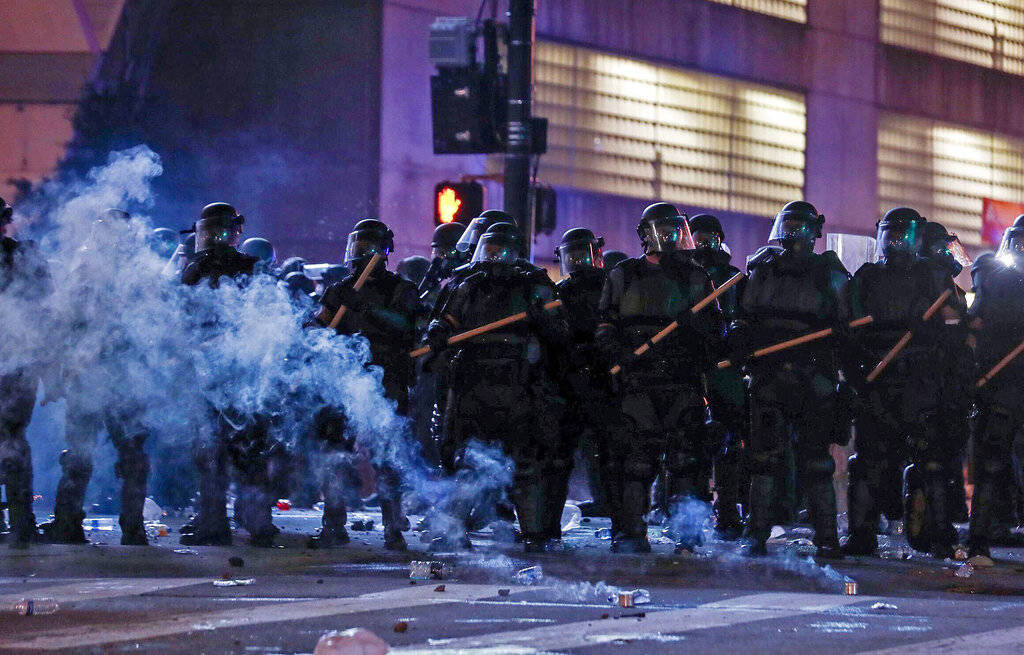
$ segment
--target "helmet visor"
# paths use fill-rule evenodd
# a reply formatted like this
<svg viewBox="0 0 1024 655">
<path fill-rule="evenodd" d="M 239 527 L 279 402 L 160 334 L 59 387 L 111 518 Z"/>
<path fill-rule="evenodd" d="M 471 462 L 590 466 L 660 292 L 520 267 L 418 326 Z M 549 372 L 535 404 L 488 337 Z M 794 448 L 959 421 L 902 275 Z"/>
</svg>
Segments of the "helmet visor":
<svg viewBox="0 0 1024 655">
<path fill-rule="evenodd" d="M 559 260 L 561 275 L 566 276 L 582 270 L 598 268 L 604 268 L 604 262 L 601 248 L 591 241 L 576 241 L 562 244 L 557 247 L 557 255 Z"/>
<path fill-rule="evenodd" d="M 377 234 L 365 231 L 357 231 L 349 234 L 344 257 L 344 264 L 351 268 L 353 263 L 357 263 L 368 259 L 374 255 L 379 254 L 385 257 L 389 254 L 389 248 L 383 243 Z"/>
<path fill-rule="evenodd" d="M 896 255 L 912 255 L 918 253 L 921 245 L 923 224 L 914 221 L 905 223 L 889 224 L 880 224 L 876 241 L 876 254 L 879 258 Z"/>
<path fill-rule="evenodd" d="M 775 241 L 798 240 L 805 241 L 812 241 L 816 239 L 818 234 L 817 227 L 805 220 L 790 216 L 777 216 L 773 225 L 768 241 Z"/>
<path fill-rule="evenodd" d="M 242 234 L 242 225 L 240 221 L 227 220 L 220 218 L 201 219 L 196 224 L 196 241 L 195 248 L 196 252 L 202 252 L 210 250 L 217 246 L 237 247 Z"/>
<path fill-rule="evenodd" d="M 697 249 L 712 250 L 720 250 L 722 246 L 721 236 L 717 232 L 698 230 L 692 234 L 695 245 Z"/>
<path fill-rule="evenodd" d="M 511 264 L 515 263 L 519 256 L 519 241 L 510 235 L 499 233 L 491 233 L 482 235 L 473 254 L 472 262 L 489 262 Z"/>
<path fill-rule="evenodd" d="M 647 252 L 664 252 L 678 250 L 694 250 L 694 243 L 685 218 L 681 216 L 654 219 L 647 224 L 647 231 L 646 248 Z"/>
<path fill-rule="evenodd" d="M 1010 228 L 1004 232 L 997 254 L 997 258 L 1006 263 L 1012 265 L 1019 265 L 1024 262 L 1024 229 L 1018 228 Z"/>
<path fill-rule="evenodd" d="M 459 239 L 455 247 L 460 253 L 466 253 L 475 252 L 475 249 L 480 239 L 492 222 L 486 218 L 479 217 L 472 220 Z"/>
</svg>

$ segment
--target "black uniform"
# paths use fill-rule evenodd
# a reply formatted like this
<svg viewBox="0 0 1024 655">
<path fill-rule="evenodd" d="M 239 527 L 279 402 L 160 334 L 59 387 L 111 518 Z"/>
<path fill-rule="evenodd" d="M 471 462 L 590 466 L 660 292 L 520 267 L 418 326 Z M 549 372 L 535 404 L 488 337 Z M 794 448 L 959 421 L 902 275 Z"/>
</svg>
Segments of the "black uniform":
<svg viewBox="0 0 1024 655">
<path fill-rule="evenodd" d="M 472 263 L 446 299 L 428 333 L 434 345 L 441 345 L 448 334 L 465 331 L 528 310 L 528 319 L 462 342 L 448 351 L 449 385 L 445 414 L 445 440 L 442 446 L 442 460 L 448 470 L 454 473 L 472 464 L 463 458 L 464 449 L 472 439 L 500 445 L 516 466 L 511 493 L 527 548 L 543 548 L 561 536 L 560 519 L 572 463 L 573 446 L 562 442 L 559 428 L 565 403 L 558 393 L 552 362 L 555 351 L 567 342 L 567 324 L 558 312 L 546 312 L 538 305 L 553 298 L 554 285 L 542 269 L 488 261 Z M 459 508 L 468 522 L 484 522 L 498 498 L 478 498 L 471 507 Z"/>
<path fill-rule="evenodd" d="M 589 515 L 607 515 L 608 509 L 604 483 L 601 474 L 600 449 L 603 439 L 600 435 L 608 426 L 607 409 L 611 400 L 608 368 L 612 365 L 596 346 L 595 336 L 599 322 L 599 303 L 607 274 L 602 268 L 590 268 L 576 272 L 557 283 L 557 297 L 562 300 L 569 327 L 569 345 L 562 362 L 565 369 L 563 375 L 563 392 L 568 401 L 563 428 L 563 440 L 567 443 L 578 440 L 581 448 L 593 505 L 588 511 Z"/>
<path fill-rule="evenodd" d="M 1008 485 L 1002 484 L 1011 478 L 1010 470 L 1014 441 L 1024 427 L 1024 406 L 1021 402 L 1020 391 L 1024 382 L 1024 355 L 1017 358 L 980 389 L 976 394 L 977 416 L 974 434 L 974 470 L 975 482 L 968 544 L 971 555 L 988 555 L 993 520 L 1000 504 L 1011 502 Z M 972 327 L 976 326 L 978 371 L 986 373 L 1024 339 L 1024 273 L 1017 262 L 1012 266 L 989 253 L 978 258 L 972 271 L 975 299 L 970 309 Z"/>
<path fill-rule="evenodd" d="M 710 500 L 707 462 L 720 445 L 704 443 L 705 410 L 700 375 L 719 351 L 722 328 L 721 313 L 715 304 L 692 316 L 687 310 L 714 290 L 708 274 L 687 254 L 678 251 L 662 253 L 660 264 L 645 257 L 624 260 L 610 272 L 600 302 L 601 325 L 596 337 L 610 360 L 626 363 L 617 380 L 621 390 L 616 405 L 616 425 L 607 431 L 608 439 L 601 457 L 606 465 L 604 477 L 612 512 L 613 550 L 649 550 L 644 516 L 649 509 L 651 487 L 662 466 L 667 474 L 670 522 L 679 503 L 687 498 Z M 680 328 L 634 362 L 632 352 L 675 319 L 680 321 Z M 700 541 L 700 525 L 680 525 L 675 536 L 680 548 L 691 548 Z"/>
<path fill-rule="evenodd" d="M 0 481 L 5 487 L 12 539 L 11 546 L 23 548 L 31 541 L 35 532 L 35 519 L 32 511 L 33 475 L 30 448 L 25 436 L 34 406 L 39 378 L 45 371 L 20 368 L 0 375 Z M 0 236 L 0 298 L 17 303 L 32 303 L 31 307 L 38 311 L 42 300 L 52 292 L 52 283 L 46 262 L 31 242 L 20 242 L 5 236 Z M 6 206 L 0 200 L 0 210 Z M 37 359 L 42 367 L 47 364 Z M 5 329 L 0 326 L 0 336 Z"/>
<path fill-rule="evenodd" d="M 949 467 L 961 450 L 966 434 L 951 430 L 943 402 L 949 400 L 946 390 L 952 377 L 948 357 L 953 345 L 941 312 L 924 324 L 920 316 L 951 283 L 950 277 L 912 255 L 863 265 L 854 276 L 847 290 L 851 318 L 872 315 L 873 323 L 850 334 L 857 344 L 843 369 L 860 392 L 856 415 L 856 454 L 850 458 L 849 506 L 850 538 L 845 550 L 857 554 L 870 554 L 876 550 L 876 533 L 881 513 L 894 521 L 902 514 L 901 490 L 904 464 L 912 462 L 927 504 L 927 514 L 912 517 L 925 525 L 918 525 L 908 516 L 908 535 L 916 535 L 915 549 L 930 550 L 940 557 L 950 556 L 956 537 L 950 516 Z M 865 384 L 861 381 L 909 329 L 915 336 L 873 383 Z"/>
<path fill-rule="evenodd" d="M 262 421 L 251 421 L 244 417 L 237 417 L 230 408 L 211 408 L 207 431 L 196 439 L 193 445 L 193 456 L 199 475 L 200 492 L 198 512 L 194 524 L 194 532 L 188 532 L 183 528 L 182 542 L 209 545 L 227 545 L 231 543 L 231 534 L 226 512 L 226 495 L 228 484 L 229 445 L 234 441 L 260 441 L 260 435 L 251 433 L 265 430 L 266 426 Z M 231 246 L 220 244 L 192 256 L 181 273 L 181 283 L 194 287 L 204 282 L 215 288 L 219 286 L 223 277 L 238 281 L 252 275 L 259 259 L 241 253 Z M 265 540 L 272 537 L 272 527 L 265 524 L 258 528 L 252 525 L 248 526 L 254 539 Z M 245 514 L 248 500 L 243 499 L 240 513 Z M 269 519 L 269 505 L 261 515 Z M 238 449 L 231 449 L 232 454 L 239 454 Z M 249 466 L 243 464 L 240 468 L 245 469 Z M 211 326 L 199 326 L 207 330 Z"/>
<path fill-rule="evenodd" d="M 371 364 L 382 368 L 384 393 L 386 397 L 396 402 L 398 412 L 403 415 L 408 412 L 409 388 L 413 381 L 414 363 L 409 354 L 416 342 L 416 314 L 418 298 L 414 284 L 381 266 L 372 273 L 359 292 L 352 288 L 358 276 L 354 273 L 326 290 L 321 302 L 323 307 L 319 316 L 321 324 L 329 324 L 341 306 L 345 305 L 348 309 L 336 328 L 340 334 L 360 334 L 370 342 Z M 346 501 L 351 502 L 357 498 L 358 481 L 353 462 L 355 438 L 348 433 L 344 416 L 338 408 L 324 409 L 318 420 L 317 432 L 323 449 L 322 488 L 326 504 L 320 541 L 332 540 L 332 545 L 339 545 L 348 540 L 344 525 L 347 519 Z M 378 486 L 385 532 L 385 543 L 391 549 L 405 549 L 405 543 L 401 533 L 405 520 L 401 506 L 401 493 L 397 472 L 384 466 L 378 470 Z"/>
<path fill-rule="evenodd" d="M 838 552 L 835 493 L 832 482 L 834 464 L 828 445 L 836 440 L 834 420 L 837 410 L 838 363 L 832 342 L 818 341 L 749 362 L 751 422 L 748 460 L 751 470 L 749 533 L 755 552 L 762 552 L 770 533 L 774 514 L 788 471 L 787 460 L 793 451 L 815 532 L 814 541 L 821 551 Z M 841 318 L 839 294 L 849 275 L 833 251 L 818 255 L 808 249 L 800 252 L 767 245 L 747 260 L 748 278 L 740 294 L 738 321 L 729 337 L 746 352 L 826 327 L 838 326 Z"/>
</svg>

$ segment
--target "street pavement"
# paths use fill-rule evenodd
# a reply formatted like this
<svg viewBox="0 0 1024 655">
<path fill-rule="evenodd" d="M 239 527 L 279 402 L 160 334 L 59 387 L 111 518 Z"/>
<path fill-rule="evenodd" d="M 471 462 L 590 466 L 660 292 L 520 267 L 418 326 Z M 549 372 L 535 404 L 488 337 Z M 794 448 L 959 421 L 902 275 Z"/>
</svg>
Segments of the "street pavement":
<svg viewBox="0 0 1024 655">
<path fill-rule="evenodd" d="M 641 556 L 611 555 L 603 533 L 609 522 L 596 518 L 568 531 L 565 551 L 526 557 L 517 546 L 486 532 L 475 535 L 473 553 L 431 555 L 414 531 L 407 532 L 410 553 L 384 552 L 378 512 L 354 513 L 351 520 L 375 520 L 373 531 L 353 531 L 349 547 L 327 551 L 308 550 L 304 539 L 318 527 L 319 513 L 309 510 L 275 511 L 275 523 L 283 529 L 278 548 L 228 547 L 181 547 L 176 530 L 182 519 L 165 518 L 172 531 L 146 548 L 119 546 L 117 529 L 90 530 L 90 546 L 39 545 L 25 552 L 0 548 L 0 605 L 24 598 L 55 600 L 60 606 L 55 614 L 36 616 L 0 615 L 0 653 L 63 652 L 311 653 L 324 632 L 362 627 L 380 636 L 395 652 L 487 655 L 541 653 L 793 653 L 811 649 L 815 652 L 981 653 L 1024 652 L 1024 549 L 998 549 L 993 569 L 967 569 L 962 564 L 889 549 L 890 559 L 852 558 L 823 567 L 806 557 L 806 528 L 792 527 L 773 541 L 771 557 L 750 561 L 732 544 L 712 541 L 694 556 L 673 556 L 670 543 L 653 528 L 655 553 Z M 410 560 L 440 560 L 452 567 L 443 580 L 409 580 Z M 627 608 L 608 602 L 610 592 L 647 589 L 652 602 Z M 245 586 L 216 586 L 214 580 L 253 580 Z M 114 522 L 98 520 L 96 526 L 104 529 Z"/>
</svg>

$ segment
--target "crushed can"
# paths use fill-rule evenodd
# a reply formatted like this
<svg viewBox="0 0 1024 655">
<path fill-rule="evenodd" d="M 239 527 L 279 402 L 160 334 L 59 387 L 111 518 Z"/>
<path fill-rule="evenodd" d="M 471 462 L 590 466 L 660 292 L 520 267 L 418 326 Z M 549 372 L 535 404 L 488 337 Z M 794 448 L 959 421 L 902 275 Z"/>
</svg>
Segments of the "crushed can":
<svg viewBox="0 0 1024 655">
<path fill-rule="evenodd" d="M 851 579 L 847 579 L 844 583 L 844 593 L 849 596 L 858 595 L 858 587 L 857 582 Z"/>
<path fill-rule="evenodd" d="M 618 590 L 613 592 L 608 595 L 608 601 L 612 604 L 625 608 L 635 607 L 637 605 L 647 604 L 651 602 L 650 592 L 645 589 L 635 589 L 633 590 Z"/>
<path fill-rule="evenodd" d="M 410 561 L 410 580 L 442 580 L 451 576 L 452 568 L 450 564 L 438 561 Z"/>
</svg>

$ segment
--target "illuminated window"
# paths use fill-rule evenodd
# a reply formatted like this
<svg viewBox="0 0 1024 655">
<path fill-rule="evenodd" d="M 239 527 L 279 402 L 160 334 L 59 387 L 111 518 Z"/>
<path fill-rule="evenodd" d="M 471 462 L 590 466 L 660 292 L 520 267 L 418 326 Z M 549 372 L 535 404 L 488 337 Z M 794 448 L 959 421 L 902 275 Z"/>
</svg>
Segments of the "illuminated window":
<svg viewBox="0 0 1024 655">
<path fill-rule="evenodd" d="M 1020 75 L 1024 74 L 1024 3 L 1019 0 L 880 0 L 881 24 L 881 41 Z"/>
<path fill-rule="evenodd" d="M 981 245 L 982 198 L 1024 203 L 1024 141 L 917 118 L 889 114 L 880 116 L 878 137 L 879 213 L 904 204 L 919 210 L 924 216 L 942 223 L 969 245 Z"/>
<path fill-rule="evenodd" d="M 743 9 L 805 23 L 807 19 L 806 12 L 807 0 L 710 0 L 717 3 L 729 5 Z"/>
<path fill-rule="evenodd" d="M 659 198 L 683 204 L 760 215 L 773 215 L 783 203 L 803 196 L 806 116 L 803 95 L 559 44 L 539 43 L 536 49 L 535 114 L 549 118 L 548 153 L 541 159 L 540 179 L 554 185 L 641 198 Z"/>
</svg>

